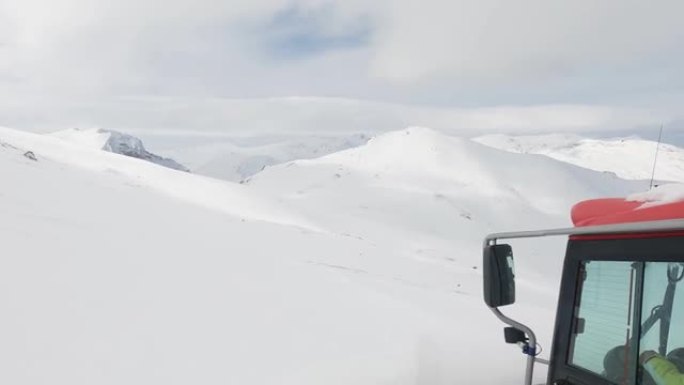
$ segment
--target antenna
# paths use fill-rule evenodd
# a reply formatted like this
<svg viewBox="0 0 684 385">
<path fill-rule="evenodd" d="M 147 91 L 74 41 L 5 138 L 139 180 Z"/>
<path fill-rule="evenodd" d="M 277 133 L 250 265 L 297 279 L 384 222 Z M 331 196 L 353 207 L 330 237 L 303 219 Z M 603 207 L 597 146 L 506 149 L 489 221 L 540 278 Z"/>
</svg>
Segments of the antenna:
<svg viewBox="0 0 684 385">
<path fill-rule="evenodd" d="M 658 139 L 656 147 L 656 150 L 654 158 L 652 173 L 651 178 L 649 190 L 650 189 L 654 188 L 653 187 L 654 178 L 656 167 L 659 149 L 659 146 L 661 142 L 662 134 L 663 130 L 663 126 L 661 123 L 660 127 Z"/>
</svg>

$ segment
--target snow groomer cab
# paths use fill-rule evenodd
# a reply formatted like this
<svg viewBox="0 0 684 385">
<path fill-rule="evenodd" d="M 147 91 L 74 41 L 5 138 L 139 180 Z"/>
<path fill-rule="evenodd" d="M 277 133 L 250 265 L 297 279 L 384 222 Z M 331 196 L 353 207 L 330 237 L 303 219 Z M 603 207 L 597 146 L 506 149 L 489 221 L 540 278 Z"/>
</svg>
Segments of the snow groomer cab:
<svg viewBox="0 0 684 385">
<path fill-rule="evenodd" d="M 574 224 L 572 228 L 490 234 L 485 238 L 483 256 L 484 301 L 493 313 L 506 324 L 504 335 L 506 342 L 518 344 L 528 359 L 524 384 L 531 385 L 535 363 L 549 365 L 546 384 L 569 385 L 684 385 L 684 286 L 684 200 L 673 200 L 671 196 L 669 201 L 631 201 L 623 199 L 600 199 L 581 202 L 573 207 L 571 215 Z M 551 353 L 547 360 L 538 357 L 536 336 L 528 326 L 503 314 L 501 308 L 515 303 L 515 279 L 512 247 L 501 241 L 519 238 L 530 238 L 566 235 L 568 241 L 563 267 Z"/>
</svg>

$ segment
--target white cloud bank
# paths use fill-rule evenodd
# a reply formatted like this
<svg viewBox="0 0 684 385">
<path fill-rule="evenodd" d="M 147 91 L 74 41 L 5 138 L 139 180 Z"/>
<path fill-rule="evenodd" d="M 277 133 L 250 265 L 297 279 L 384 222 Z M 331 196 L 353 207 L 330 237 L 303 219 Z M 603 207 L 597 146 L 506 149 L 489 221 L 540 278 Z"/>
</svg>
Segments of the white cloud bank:
<svg viewBox="0 0 684 385">
<path fill-rule="evenodd" d="M 134 98 L 110 104 L 76 104 L 64 109 L 60 114 L 35 115 L 29 110 L 12 118 L 25 120 L 20 128 L 45 132 L 63 128 L 67 122 L 76 120 L 77 127 L 100 127 L 102 122 L 107 122 L 105 128 L 114 128 L 131 133 L 156 133 L 187 135 L 193 133 L 199 135 L 283 134 L 294 133 L 376 133 L 409 126 L 426 126 L 456 135 L 472 135 L 495 132 L 521 133 L 526 132 L 592 132 L 654 127 L 654 122 L 663 121 L 667 116 L 651 110 L 603 106 L 553 105 L 522 107 L 507 106 L 497 107 L 469 108 L 426 107 L 335 98 L 313 98 L 292 97 L 260 99 L 182 99 Z M 34 124 L 39 119 L 43 124 Z"/>
<path fill-rule="evenodd" d="M 684 79 L 678 69 L 684 64 L 684 24 L 679 22 L 684 2 L 665 0 L 644 1 L 622 0 L 549 2 L 537 0 L 442 1 L 272 0 L 222 2 L 210 0 L 22 0 L 0 0 L 0 123 L 26 127 L 92 125 L 145 127 L 178 126 L 191 130 L 248 128 L 271 124 L 265 111 L 283 124 L 311 130 L 314 124 L 338 125 L 335 120 L 316 116 L 342 116 L 338 124 L 389 126 L 393 129 L 409 124 L 471 128 L 484 127 L 558 127 L 583 128 L 600 126 L 625 128 L 677 119 Z M 256 102 L 252 98 L 285 97 L 296 95 L 332 96 L 428 105 L 545 105 L 536 107 L 463 110 L 451 108 L 390 106 L 383 103 L 324 102 L 319 112 L 289 111 L 291 99 L 280 99 L 273 111 L 273 98 Z M 325 37 L 358 37 L 356 45 L 327 49 L 305 47 L 299 36 L 273 36 L 293 28 L 273 29 L 271 24 L 286 12 L 296 15 L 289 23 L 310 22 L 305 34 L 321 35 L 316 44 L 325 44 Z M 284 59 L 270 52 L 274 42 L 286 41 L 290 56 Z M 130 102 L 141 97 L 156 99 L 155 104 Z"/>
</svg>

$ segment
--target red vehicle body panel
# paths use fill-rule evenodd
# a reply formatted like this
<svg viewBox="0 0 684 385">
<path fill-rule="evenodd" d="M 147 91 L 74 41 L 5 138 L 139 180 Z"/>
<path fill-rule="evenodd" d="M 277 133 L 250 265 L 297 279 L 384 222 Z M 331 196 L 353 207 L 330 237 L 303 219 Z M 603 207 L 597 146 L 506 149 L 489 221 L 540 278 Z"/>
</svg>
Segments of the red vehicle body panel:
<svg viewBox="0 0 684 385">
<path fill-rule="evenodd" d="M 600 199 L 584 201 L 577 204 L 572 208 L 571 217 L 573 222 L 576 227 L 595 225 L 615 224 L 648 221 L 675 219 L 680 219 L 684 218 L 684 201 L 679 201 L 663 203 L 655 202 L 640 202 L 630 201 L 620 198 L 608 198 L 606 199 Z"/>
<path fill-rule="evenodd" d="M 646 202 L 629 201 L 622 198 L 606 198 L 584 201 L 577 204 L 571 209 L 571 217 L 575 227 L 616 224 L 675 219 L 684 219 L 684 201 L 664 202 Z M 614 239 L 683 236 L 684 232 L 678 231 L 643 234 L 636 233 L 632 234 L 625 234 L 586 236 L 573 236 L 572 239 Z"/>
</svg>

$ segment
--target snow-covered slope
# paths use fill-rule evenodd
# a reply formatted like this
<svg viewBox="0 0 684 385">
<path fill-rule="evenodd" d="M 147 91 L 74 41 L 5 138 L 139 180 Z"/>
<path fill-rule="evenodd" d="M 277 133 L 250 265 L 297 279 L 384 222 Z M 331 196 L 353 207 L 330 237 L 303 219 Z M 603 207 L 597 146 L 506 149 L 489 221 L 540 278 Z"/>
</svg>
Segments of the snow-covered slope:
<svg viewBox="0 0 684 385">
<path fill-rule="evenodd" d="M 111 130 L 97 129 L 81 129 L 75 128 L 60 131 L 50 134 L 52 136 L 79 146 L 95 149 L 99 149 L 114 153 L 144 160 L 170 168 L 182 171 L 189 171 L 189 169 L 172 159 L 159 156 L 148 151 L 147 150 L 140 139 L 130 135 Z"/>
<path fill-rule="evenodd" d="M 175 135 L 166 136 L 160 134 L 147 136 L 145 140 L 175 159 L 179 160 L 198 174 L 214 177 L 221 179 L 238 182 L 261 171 L 266 167 L 298 159 L 305 159 L 314 158 L 361 145 L 367 142 L 369 137 L 363 134 L 352 135 L 302 136 L 265 135 L 248 137 L 243 137 Z"/>
<path fill-rule="evenodd" d="M 568 208 L 576 199 L 633 193 L 636 184 L 543 157 L 508 153 L 425 129 L 414 128 L 379 136 L 363 146 L 320 158 L 270 167 L 242 185 L 171 170 L 146 162 L 80 146 L 50 137 L 0 128 L 0 227 L 4 235 L 0 263 L 0 367 L 0 382 L 11 384 L 431 384 L 518 384 L 523 376 L 524 358 L 516 348 L 502 344 L 501 325 L 481 302 L 480 243 L 485 232 L 568 224 Z M 537 242 L 515 244 L 519 272 L 518 300 L 511 312 L 532 323 L 547 347 L 563 245 L 561 241 L 546 248 Z M 34 151 L 37 161 L 23 156 L 26 151 Z"/>
<path fill-rule="evenodd" d="M 466 139 L 447 136 L 426 128 L 415 127 L 373 138 L 367 145 L 311 160 L 303 160 L 269 168 L 247 181 L 248 185 L 265 194 L 271 194 L 312 217 L 324 218 L 322 222 L 339 233 L 368 238 L 380 242 L 401 244 L 402 252 L 415 255 L 425 253 L 444 263 L 454 258 L 454 250 L 461 250 L 459 261 L 468 260 L 467 265 L 479 265 L 479 240 L 484 234 L 502 230 L 569 225 L 569 208 L 578 201 L 594 197 L 619 196 L 641 189 L 640 183 L 619 179 L 613 175 L 595 172 L 543 157 L 510 153 L 489 148 Z M 559 261 L 538 250 L 530 250 L 531 258 L 539 257 L 542 275 L 557 266 Z M 396 239 L 410 239 L 408 248 Z M 440 251 L 434 250 L 434 244 L 442 244 Z"/>
<path fill-rule="evenodd" d="M 103 173 L 131 185 L 172 197 L 178 200 L 249 219 L 275 223 L 289 224 L 305 228 L 313 229 L 310 223 L 292 213 L 280 203 L 248 191 L 242 186 L 209 178 L 176 171 L 153 163 L 130 157 L 125 157 L 96 149 L 73 144 L 67 141 L 47 135 L 41 135 L 0 127 L 0 140 L 8 145 L 35 153 L 39 163 L 45 158 L 73 167 Z"/>
<path fill-rule="evenodd" d="M 570 135 L 513 136 L 507 135 L 489 135 L 476 138 L 473 140 L 492 147 L 513 152 L 545 155 L 569 163 L 594 170 L 612 172 L 625 179 L 650 180 L 652 174 L 657 142 L 637 138 L 591 139 Z M 659 150 L 655 175 L 655 180 L 684 182 L 684 149 L 669 144 L 661 143 Z"/>
</svg>

